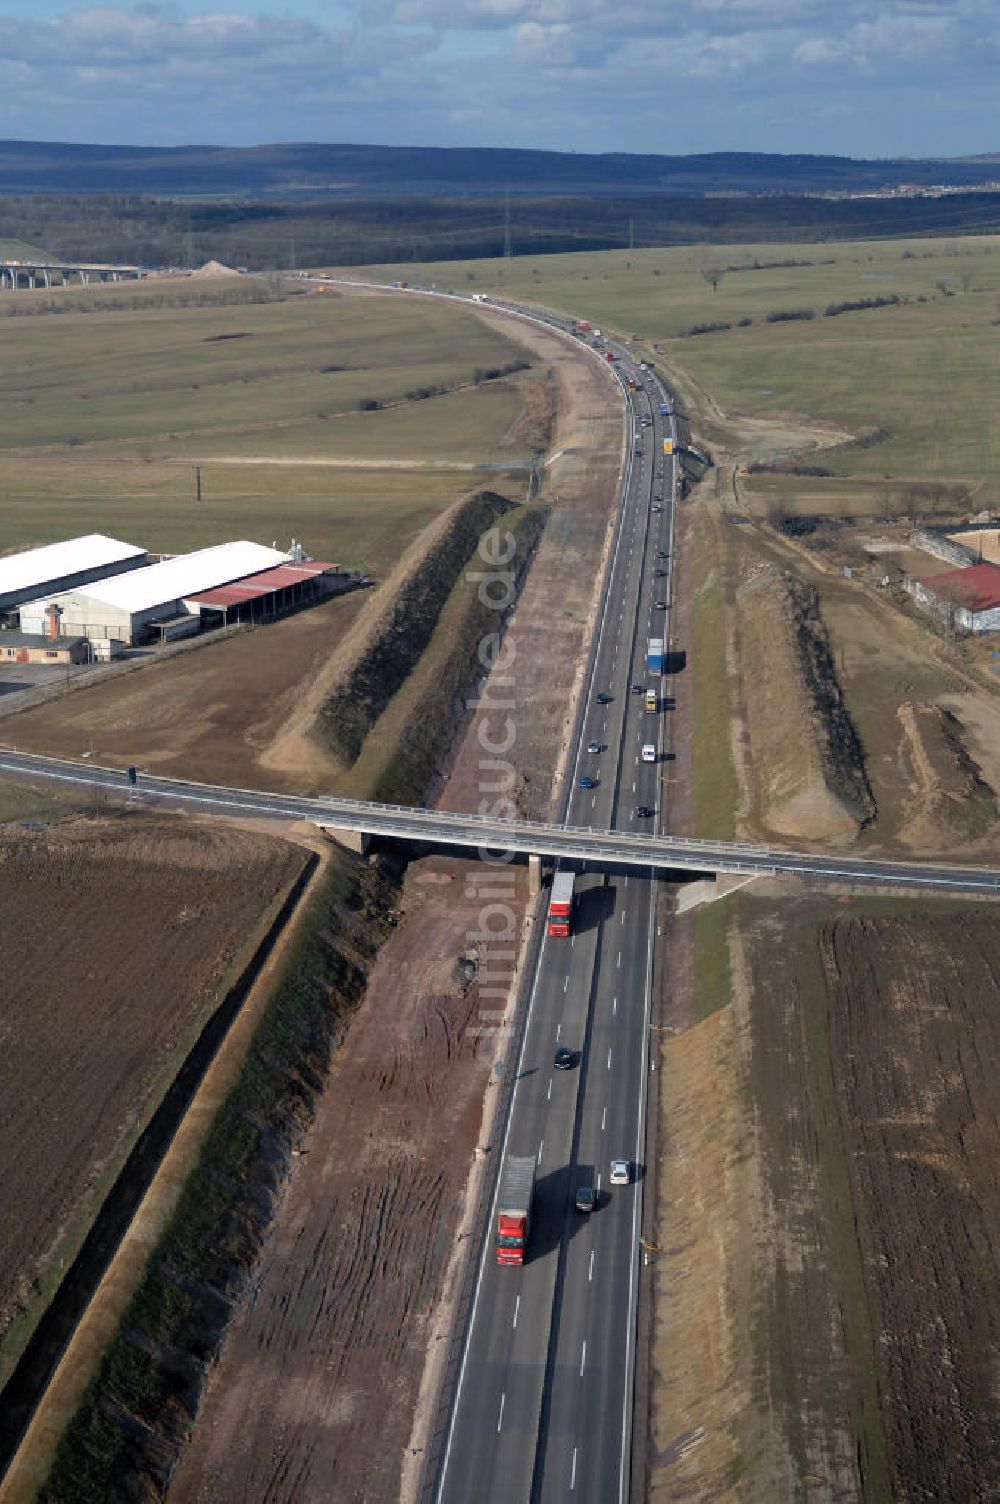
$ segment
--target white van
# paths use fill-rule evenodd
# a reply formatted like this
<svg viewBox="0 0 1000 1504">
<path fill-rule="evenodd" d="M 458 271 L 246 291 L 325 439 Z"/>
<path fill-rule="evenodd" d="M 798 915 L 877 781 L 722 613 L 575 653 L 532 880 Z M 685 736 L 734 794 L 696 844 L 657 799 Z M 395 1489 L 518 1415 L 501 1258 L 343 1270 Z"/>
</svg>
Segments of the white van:
<svg viewBox="0 0 1000 1504">
<path fill-rule="evenodd" d="M 657 759 L 656 749 L 653 744 L 644 744 L 642 747 L 642 761 L 645 763 L 655 763 Z"/>
</svg>

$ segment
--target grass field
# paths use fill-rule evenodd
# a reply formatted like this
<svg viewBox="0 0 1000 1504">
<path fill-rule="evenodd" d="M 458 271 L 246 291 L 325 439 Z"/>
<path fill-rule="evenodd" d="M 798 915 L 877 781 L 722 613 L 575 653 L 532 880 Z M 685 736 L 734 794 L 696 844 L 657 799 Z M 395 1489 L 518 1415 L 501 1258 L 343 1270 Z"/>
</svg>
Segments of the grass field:
<svg viewBox="0 0 1000 1504">
<path fill-rule="evenodd" d="M 518 460 L 516 425 L 524 405 L 518 381 L 530 371 L 474 384 L 477 374 L 529 363 L 527 352 L 464 310 L 378 298 L 296 295 L 257 304 L 159 307 L 155 300 L 170 296 L 226 297 L 232 282 L 148 284 L 138 291 L 105 287 L 16 296 L 56 305 L 61 297 L 94 310 L 5 319 L 0 357 L 0 548 L 30 544 L 100 528 L 160 551 L 179 551 L 245 534 L 265 542 L 299 537 L 314 554 L 371 571 L 384 570 L 431 518 L 470 487 L 472 465 Z M 195 463 L 202 467 L 202 504 L 195 503 Z M 383 410 L 359 411 L 359 403 L 391 404 Z M 407 394 L 440 390 L 420 401 Z M 352 468 L 355 457 L 372 468 Z"/>
<path fill-rule="evenodd" d="M 803 415 L 858 433 L 880 428 L 888 437 L 872 447 L 846 449 L 823 459 L 837 474 L 947 476 L 978 482 L 1000 469 L 1000 436 L 989 418 L 1000 399 L 1000 363 L 996 358 L 996 331 L 1000 294 L 1000 239 L 985 236 L 972 238 L 829 244 L 730 246 L 612 252 L 374 269 L 377 276 L 406 276 L 416 283 L 530 298 L 627 334 L 638 333 L 665 359 L 685 367 L 727 412 L 746 416 Z M 823 316 L 828 304 L 896 296 L 900 305 Z M 768 323 L 768 313 L 808 309 L 810 320 Z M 706 323 L 730 324 L 730 329 L 684 338 L 681 331 Z M 714 289 L 707 277 L 721 271 Z"/>
</svg>

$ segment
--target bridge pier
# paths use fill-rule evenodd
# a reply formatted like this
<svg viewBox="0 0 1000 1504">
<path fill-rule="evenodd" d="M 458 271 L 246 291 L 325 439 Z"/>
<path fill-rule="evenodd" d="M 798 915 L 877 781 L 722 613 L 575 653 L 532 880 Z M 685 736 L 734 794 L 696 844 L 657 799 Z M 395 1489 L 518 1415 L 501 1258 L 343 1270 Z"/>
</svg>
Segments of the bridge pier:
<svg viewBox="0 0 1000 1504">
<path fill-rule="evenodd" d="M 675 912 L 682 914 L 706 904 L 713 903 L 756 880 L 761 874 L 754 873 L 750 874 L 717 873 L 713 878 L 702 879 L 679 886 L 677 894 Z"/>
<path fill-rule="evenodd" d="M 355 853 L 363 857 L 367 856 L 371 842 L 371 838 L 367 833 L 354 830 L 344 829 L 324 823 L 321 827 L 325 835 L 347 850 Z"/>
</svg>

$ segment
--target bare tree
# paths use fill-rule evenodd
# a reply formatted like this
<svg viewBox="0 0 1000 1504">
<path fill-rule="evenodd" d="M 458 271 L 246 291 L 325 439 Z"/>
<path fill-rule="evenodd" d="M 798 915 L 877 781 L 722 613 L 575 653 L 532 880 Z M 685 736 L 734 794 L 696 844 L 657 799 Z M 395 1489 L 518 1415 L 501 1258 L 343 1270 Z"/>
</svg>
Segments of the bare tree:
<svg viewBox="0 0 1000 1504">
<path fill-rule="evenodd" d="M 699 268 L 700 276 L 711 286 L 713 293 L 717 292 L 717 286 L 723 275 L 723 270 L 719 267 L 711 265 L 705 265 Z"/>
</svg>

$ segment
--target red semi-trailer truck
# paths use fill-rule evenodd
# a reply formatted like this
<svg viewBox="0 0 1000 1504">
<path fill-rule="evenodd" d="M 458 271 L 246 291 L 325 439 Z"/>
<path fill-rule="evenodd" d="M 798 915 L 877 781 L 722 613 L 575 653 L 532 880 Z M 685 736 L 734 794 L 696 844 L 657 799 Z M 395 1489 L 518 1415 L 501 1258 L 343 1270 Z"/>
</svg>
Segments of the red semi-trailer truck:
<svg viewBox="0 0 1000 1504">
<path fill-rule="evenodd" d="M 536 1163 L 534 1156 L 526 1157 L 508 1156 L 503 1170 L 498 1201 L 498 1217 L 496 1243 L 498 1265 L 524 1265 L 530 1228 L 530 1219 Z"/>
<path fill-rule="evenodd" d="M 571 935 L 574 894 L 574 873 L 558 871 L 553 877 L 548 914 L 548 936 L 565 938 Z"/>
</svg>

